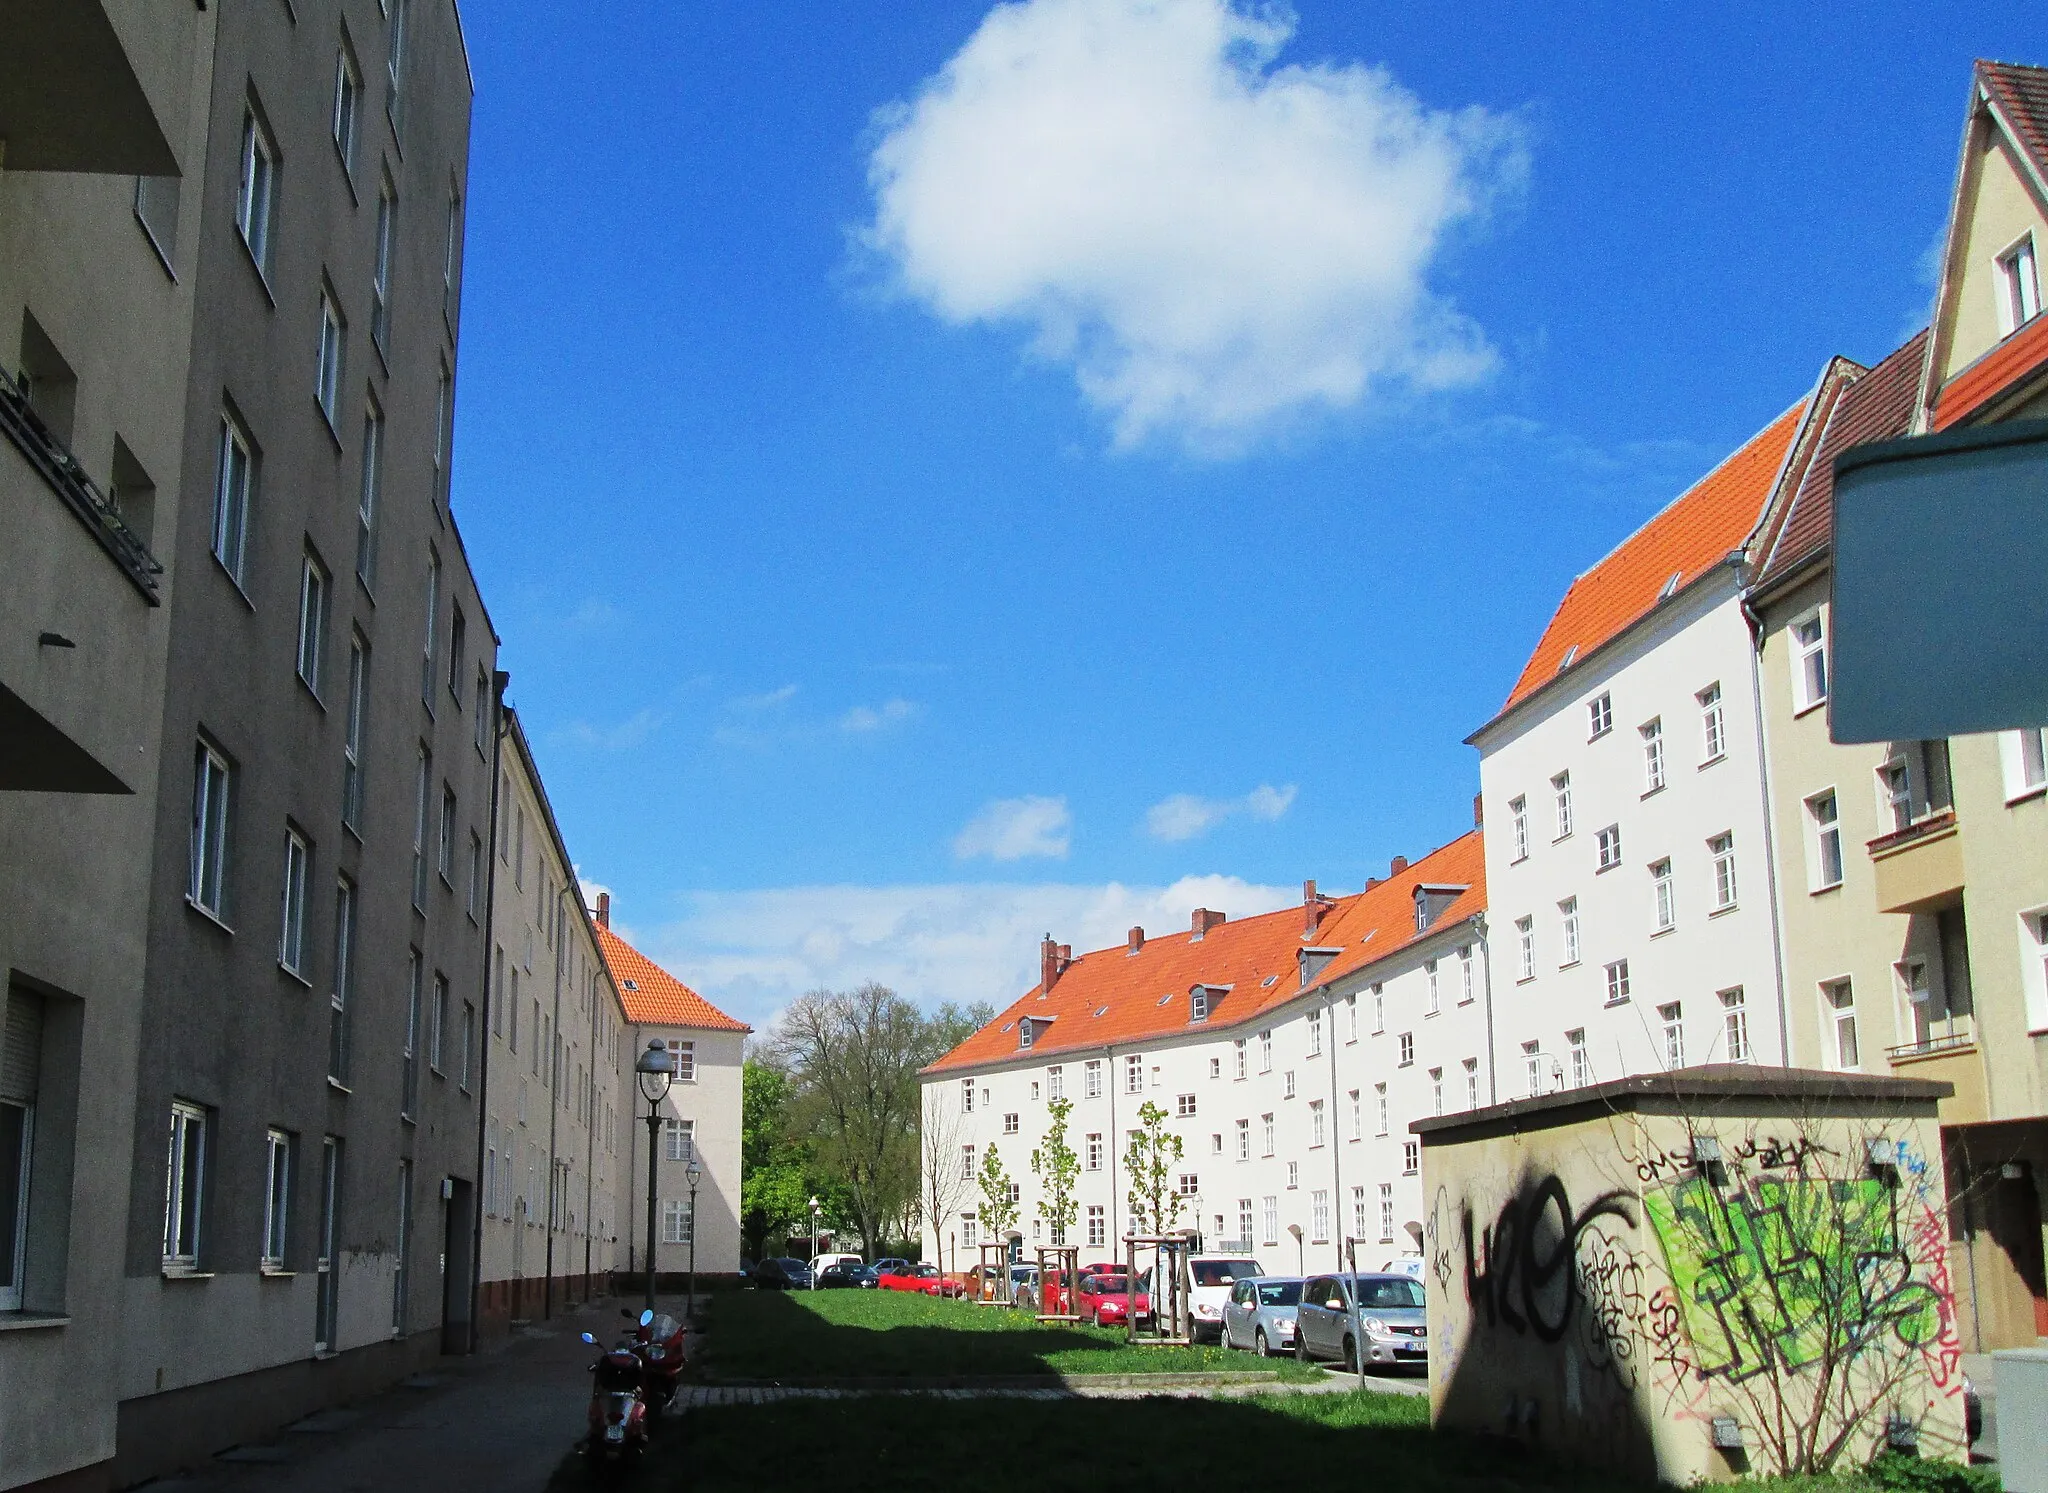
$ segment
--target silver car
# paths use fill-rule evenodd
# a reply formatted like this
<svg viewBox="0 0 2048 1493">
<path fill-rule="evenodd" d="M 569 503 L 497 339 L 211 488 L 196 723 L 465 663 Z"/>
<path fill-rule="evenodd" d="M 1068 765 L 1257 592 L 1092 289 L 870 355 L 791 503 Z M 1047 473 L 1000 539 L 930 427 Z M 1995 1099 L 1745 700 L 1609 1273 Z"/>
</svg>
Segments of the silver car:
<svg viewBox="0 0 2048 1493">
<path fill-rule="evenodd" d="M 1236 1280 L 1222 1313 L 1221 1340 L 1227 1348 L 1249 1348 L 1263 1358 L 1293 1350 L 1296 1334 L 1296 1314 L 1303 1286 L 1301 1277 L 1274 1277 L 1257 1276 Z"/>
<path fill-rule="evenodd" d="M 1366 1366 L 1427 1366 L 1427 1335 L 1423 1285 L 1401 1274 L 1322 1275 L 1308 1280 L 1297 1310 L 1296 1356 L 1305 1361 L 1336 1360 L 1355 1373 L 1359 1367 L 1359 1332 L 1363 1334 Z"/>
</svg>

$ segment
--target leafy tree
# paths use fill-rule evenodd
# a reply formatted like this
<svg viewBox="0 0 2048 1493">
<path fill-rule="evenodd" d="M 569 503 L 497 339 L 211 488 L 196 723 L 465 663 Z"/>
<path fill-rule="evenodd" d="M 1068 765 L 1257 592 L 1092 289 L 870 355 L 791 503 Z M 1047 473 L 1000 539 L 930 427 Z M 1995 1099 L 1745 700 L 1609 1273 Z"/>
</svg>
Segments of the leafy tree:
<svg viewBox="0 0 2048 1493">
<path fill-rule="evenodd" d="M 1028 1162 L 1039 1183 L 1041 1195 L 1037 1207 L 1038 1216 L 1046 1222 L 1052 1244 L 1064 1244 L 1069 1229 L 1077 1217 L 1078 1205 L 1073 1195 L 1080 1171 L 1079 1159 L 1067 1141 L 1068 1120 L 1073 1101 L 1058 1099 L 1049 1102 L 1047 1107 L 1051 1122 L 1039 1146 L 1032 1151 Z"/>
<path fill-rule="evenodd" d="M 978 1221 L 985 1235 L 992 1241 L 1004 1241 L 1016 1226 L 1019 1210 L 1011 1195 L 1013 1183 L 1000 1159 L 997 1146 L 992 1142 L 987 1149 L 976 1179 L 982 1198 L 977 1210 Z"/>
<path fill-rule="evenodd" d="M 1178 1224 L 1184 1200 L 1175 1187 L 1174 1169 L 1183 1157 L 1182 1137 L 1165 1129 L 1166 1112 L 1148 1099 L 1138 1110 L 1139 1128 L 1132 1133 L 1123 1161 L 1132 1186 L 1126 1196 L 1135 1234 L 1167 1235 Z"/>
</svg>

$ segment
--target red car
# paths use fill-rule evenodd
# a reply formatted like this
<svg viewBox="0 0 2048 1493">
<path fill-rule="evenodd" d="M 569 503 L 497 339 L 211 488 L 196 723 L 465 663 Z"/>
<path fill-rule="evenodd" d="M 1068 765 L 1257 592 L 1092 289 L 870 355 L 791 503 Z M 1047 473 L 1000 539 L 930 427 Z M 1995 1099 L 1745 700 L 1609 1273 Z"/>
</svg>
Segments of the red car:
<svg viewBox="0 0 2048 1493">
<path fill-rule="evenodd" d="M 961 1283 L 945 1278 L 935 1264 L 899 1265 L 878 1277 L 878 1285 L 881 1289 L 925 1294 L 942 1297 L 952 1297 L 964 1294 L 965 1288 Z"/>
<path fill-rule="evenodd" d="M 1076 1297 L 1076 1313 L 1084 1321 L 1100 1327 L 1125 1325 L 1131 1305 L 1128 1275 L 1119 1273 L 1086 1273 L 1080 1277 Z M 1148 1294 L 1141 1285 L 1135 1297 L 1136 1316 L 1140 1323 L 1150 1320 L 1152 1309 Z"/>
</svg>

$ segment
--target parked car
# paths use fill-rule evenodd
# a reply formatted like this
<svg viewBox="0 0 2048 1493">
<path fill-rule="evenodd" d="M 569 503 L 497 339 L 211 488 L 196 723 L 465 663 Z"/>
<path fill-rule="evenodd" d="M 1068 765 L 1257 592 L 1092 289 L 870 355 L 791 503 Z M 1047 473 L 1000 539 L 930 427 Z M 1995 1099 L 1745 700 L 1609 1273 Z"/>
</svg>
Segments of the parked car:
<svg viewBox="0 0 2048 1493">
<path fill-rule="evenodd" d="M 814 1274 L 821 1272 L 829 1265 L 840 1262 L 865 1263 L 860 1255 L 849 1252 L 825 1252 L 813 1257 L 808 1263 Z"/>
<path fill-rule="evenodd" d="M 1201 1257 L 1190 1261 L 1190 1306 L 1192 1335 L 1196 1341 L 1221 1340 L 1223 1312 L 1238 1280 L 1262 1276 L 1264 1272 L 1257 1260 L 1247 1257 Z"/>
<path fill-rule="evenodd" d="M 1130 1276 L 1120 1271 L 1116 1273 L 1087 1273 L 1080 1276 L 1077 1283 L 1075 1315 L 1097 1327 L 1123 1326 L 1127 1324 L 1131 1310 Z M 1135 1313 L 1138 1323 L 1150 1322 L 1153 1314 L 1150 1296 L 1141 1279 L 1135 1299 Z"/>
<path fill-rule="evenodd" d="M 898 1257 L 884 1257 L 873 1262 L 873 1266 L 879 1275 L 888 1275 L 908 1268 L 911 1263 L 906 1259 Z"/>
<path fill-rule="evenodd" d="M 1030 1263 L 1013 1263 L 1010 1267 L 1012 1305 L 1022 1308 L 1036 1309 L 1038 1290 L 1038 1266 Z"/>
<path fill-rule="evenodd" d="M 762 1289 L 777 1290 L 810 1289 L 812 1284 L 811 1270 L 804 1261 L 789 1257 L 779 1257 L 761 1261 L 755 1268 L 753 1279 L 756 1286 Z"/>
<path fill-rule="evenodd" d="M 1365 1364 L 1385 1366 L 1427 1366 L 1427 1344 L 1423 1286 L 1405 1275 L 1365 1274 L 1353 1276 L 1321 1276 L 1308 1279 L 1297 1310 L 1296 1354 L 1302 1361 L 1335 1360 L 1354 1372 L 1360 1366 L 1358 1332 L 1363 1330 Z"/>
<path fill-rule="evenodd" d="M 878 1270 L 878 1285 L 880 1289 L 920 1293 L 934 1296 L 951 1297 L 963 1295 L 966 1289 L 961 1283 L 945 1277 L 937 1265 L 928 1263 L 915 1265 L 903 1264 L 885 1273 Z"/>
<path fill-rule="evenodd" d="M 857 1258 L 838 1258 L 823 1266 L 816 1275 L 818 1289 L 876 1289 L 879 1281 L 878 1273 Z"/>
<path fill-rule="evenodd" d="M 1227 1348 L 1248 1349 L 1263 1357 L 1293 1351 L 1296 1335 L 1296 1318 L 1304 1281 L 1299 1277 L 1247 1276 L 1236 1281 L 1223 1309 L 1222 1342 Z"/>
</svg>

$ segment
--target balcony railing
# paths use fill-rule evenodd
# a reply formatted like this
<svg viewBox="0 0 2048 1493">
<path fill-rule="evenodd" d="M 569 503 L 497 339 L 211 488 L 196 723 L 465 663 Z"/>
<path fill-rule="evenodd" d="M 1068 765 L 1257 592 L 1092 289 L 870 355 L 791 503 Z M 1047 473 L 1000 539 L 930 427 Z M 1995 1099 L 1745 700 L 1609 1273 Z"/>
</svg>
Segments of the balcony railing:
<svg viewBox="0 0 2048 1493">
<path fill-rule="evenodd" d="M 1952 807 L 1929 811 L 1903 827 L 1891 831 L 1867 842 L 1868 853 L 1875 857 L 1947 831 L 1956 825 L 1956 814 Z"/>
<path fill-rule="evenodd" d="M 1968 1050 L 1975 1046 L 1975 1038 L 1968 1018 L 1950 1017 L 1942 1023 L 1948 1030 L 1930 1032 L 1917 1041 L 1886 1049 L 1886 1057 L 1893 1062 Z"/>
<path fill-rule="evenodd" d="M 150 605 L 160 605 L 158 578 L 164 567 L 153 557 L 144 542 L 125 523 L 116 504 L 102 492 L 85 473 L 66 445 L 51 432 L 14 381 L 0 374 L 0 425 L 22 454 L 64 502 Z"/>
</svg>

